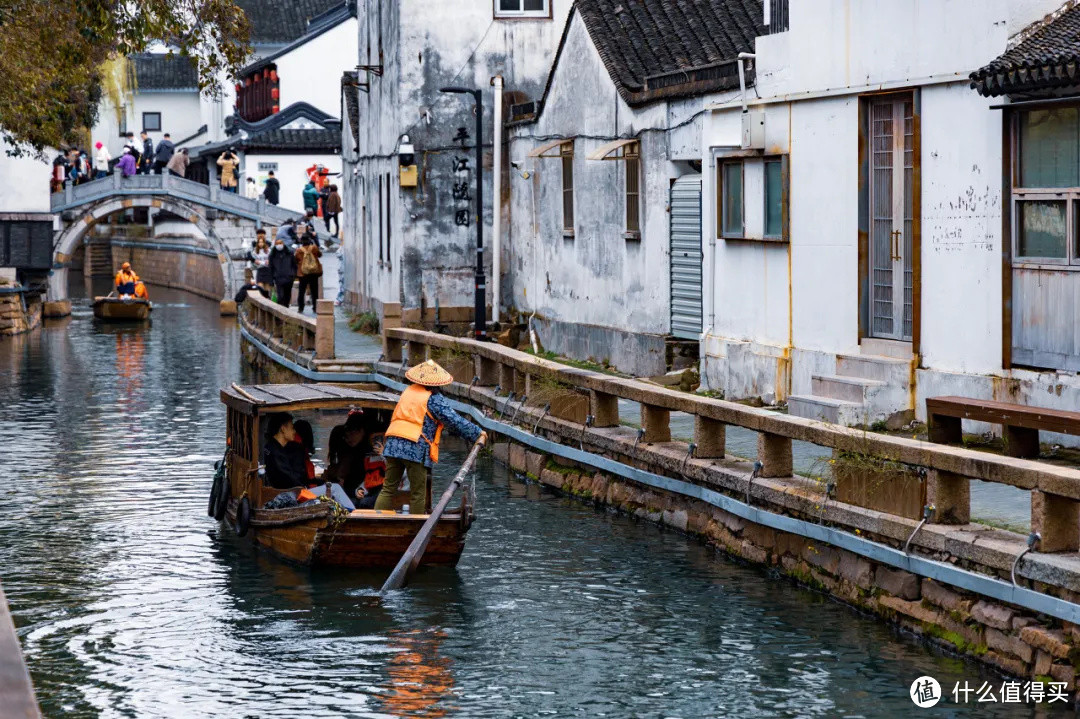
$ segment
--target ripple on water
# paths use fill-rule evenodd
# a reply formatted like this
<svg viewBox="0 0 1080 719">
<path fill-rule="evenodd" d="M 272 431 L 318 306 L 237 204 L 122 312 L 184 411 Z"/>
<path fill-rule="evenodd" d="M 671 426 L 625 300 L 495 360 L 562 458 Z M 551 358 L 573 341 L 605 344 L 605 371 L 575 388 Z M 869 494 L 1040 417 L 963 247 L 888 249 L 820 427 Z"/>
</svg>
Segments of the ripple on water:
<svg viewBox="0 0 1080 719">
<path fill-rule="evenodd" d="M 153 324 L 135 330 L 95 325 L 83 309 L 72 321 L 15 341 L 0 362 L 9 380 L 0 385 L 0 442 L 11 483 L 0 509 L 0 569 L 43 707 L 50 716 L 90 717 L 587 716 L 899 716 L 909 714 L 908 686 L 914 677 L 930 673 L 946 684 L 982 676 L 976 665 L 941 656 L 815 594 L 722 558 L 679 535 L 570 501 L 520 482 L 486 459 L 479 465 L 479 517 L 458 568 L 424 570 L 407 590 L 378 595 L 384 572 L 311 571 L 275 561 L 205 517 L 205 500 L 213 462 L 221 456 L 223 416 L 217 388 L 242 378 L 235 324 L 218 317 L 216 304 L 157 289 Z M 464 453 L 452 443 L 438 477 L 444 482 Z M 998 706 L 982 706 L 982 716 L 1016 716 Z M 324 445 L 329 418 L 316 421 Z"/>
</svg>

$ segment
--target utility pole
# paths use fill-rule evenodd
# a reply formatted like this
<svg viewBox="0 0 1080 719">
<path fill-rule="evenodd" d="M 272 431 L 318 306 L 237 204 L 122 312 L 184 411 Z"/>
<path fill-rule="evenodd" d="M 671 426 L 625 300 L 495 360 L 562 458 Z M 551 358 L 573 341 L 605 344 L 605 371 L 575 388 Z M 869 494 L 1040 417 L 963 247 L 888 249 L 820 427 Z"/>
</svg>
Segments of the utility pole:
<svg viewBox="0 0 1080 719">
<path fill-rule="evenodd" d="M 483 229 L 482 130 L 482 122 L 483 108 L 481 90 L 461 87 L 442 87 L 439 92 L 457 94 L 469 94 L 473 96 L 475 108 L 476 204 L 476 257 L 475 280 L 475 316 L 474 325 L 475 339 L 482 341 L 487 340 L 486 323 L 486 301 L 485 297 L 486 285 L 483 256 Z"/>
</svg>

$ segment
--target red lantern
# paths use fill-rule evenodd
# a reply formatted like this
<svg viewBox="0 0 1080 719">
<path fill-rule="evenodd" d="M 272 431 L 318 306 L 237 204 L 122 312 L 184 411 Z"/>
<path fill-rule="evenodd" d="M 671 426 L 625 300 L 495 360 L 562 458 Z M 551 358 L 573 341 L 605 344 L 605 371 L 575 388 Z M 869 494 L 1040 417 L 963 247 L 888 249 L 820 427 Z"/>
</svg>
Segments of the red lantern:
<svg viewBox="0 0 1080 719">
<path fill-rule="evenodd" d="M 279 111 L 279 105 L 275 104 L 272 107 L 272 113 L 276 115 Z"/>
<path fill-rule="evenodd" d="M 278 100 L 279 98 L 279 88 L 275 87 L 271 89 L 271 96 L 274 100 Z"/>
<path fill-rule="evenodd" d="M 250 87 L 252 82 L 251 78 L 249 77 L 244 79 L 244 86 L 246 87 Z"/>
<path fill-rule="evenodd" d="M 258 83 L 262 78 L 263 77 L 259 74 L 255 74 L 253 78 L 254 82 Z"/>
<path fill-rule="evenodd" d="M 270 72 L 268 68 L 264 68 L 262 75 L 264 79 L 265 78 L 269 77 L 269 72 Z"/>
<path fill-rule="evenodd" d="M 269 76 L 271 81 L 273 82 L 277 82 L 278 80 L 278 76 L 276 70 L 271 70 Z"/>
<path fill-rule="evenodd" d="M 235 89 L 238 94 L 241 91 L 242 87 L 242 86 L 238 81 L 235 85 Z"/>
</svg>

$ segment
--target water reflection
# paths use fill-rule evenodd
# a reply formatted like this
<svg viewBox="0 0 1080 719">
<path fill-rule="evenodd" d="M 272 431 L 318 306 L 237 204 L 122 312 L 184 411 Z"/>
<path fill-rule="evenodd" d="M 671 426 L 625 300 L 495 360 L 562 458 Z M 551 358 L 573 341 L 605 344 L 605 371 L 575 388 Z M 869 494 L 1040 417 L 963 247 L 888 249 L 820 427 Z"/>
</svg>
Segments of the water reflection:
<svg viewBox="0 0 1080 719">
<path fill-rule="evenodd" d="M 9 483 L 0 510 L 0 570 L 43 707 L 49 717 L 695 716 L 909 716 L 908 685 L 921 674 L 936 676 L 944 686 L 985 676 L 974 663 L 942 656 L 851 610 L 761 571 L 735 564 L 683 536 L 557 496 L 484 458 L 478 469 L 478 517 L 459 567 L 423 569 L 408 590 L 378 596 L 384 573 L 309 569 L 284 564 L 205 516 L 212 462 L 221 455 L 224 416 L 217 390 L 232 381 L 243 381 L 235 323 L 218 317 L 216 304 L 157 288 L 154 325 L 120 329 L 93 324 L 87 303 L 78 303 L 72 321 L 0 345 L 0 437 Z M 466 448 L 450 441 L 435 483 L 446 483 Z M 1031 710 L 980 704 L 981 717 L 1033 715 Z M 327 416 L 315 420 L 322 455 L 327 430 L 339 418 Z"/>
</svg>

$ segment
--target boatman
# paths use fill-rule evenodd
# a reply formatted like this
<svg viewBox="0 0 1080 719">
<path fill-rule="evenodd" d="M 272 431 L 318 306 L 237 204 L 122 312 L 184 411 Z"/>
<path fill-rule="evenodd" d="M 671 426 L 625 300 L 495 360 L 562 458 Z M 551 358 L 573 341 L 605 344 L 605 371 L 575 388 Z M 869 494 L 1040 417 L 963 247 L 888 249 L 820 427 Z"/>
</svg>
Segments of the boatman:
<svg viewBox="0 0 1080 719">
<path fill-rule="evenodd" d="M 119 296 L 131 296 L 135 295 L 136 289 L 136 283 L 140 281 L 136 273 L 132 270 L 129 262 L 124 262 L 121 267 L 115 278 L 116 291 Z"/>
<path fill-rule="evenodd" d="M 439 444 L 443 428 L 447 427 L 470 442 L 486 442 L 487 436 L 478 426 L 458 415 L 437 388 L 453 383 L 452 375 L 431 359 L 409 369 L 405 376 L 412 384 L 402 392 L 385 433 L 386 438 L 383 455 L 386 459 L 386 474 L 383 487 L 375 504 L 375 509 L 383 510 L 390 509 L 403 476 L 407 473 L 410 485 L 410 512 L 418 514 L 427 513 L 427 469 L 438 462 Z"/>
</svg>

